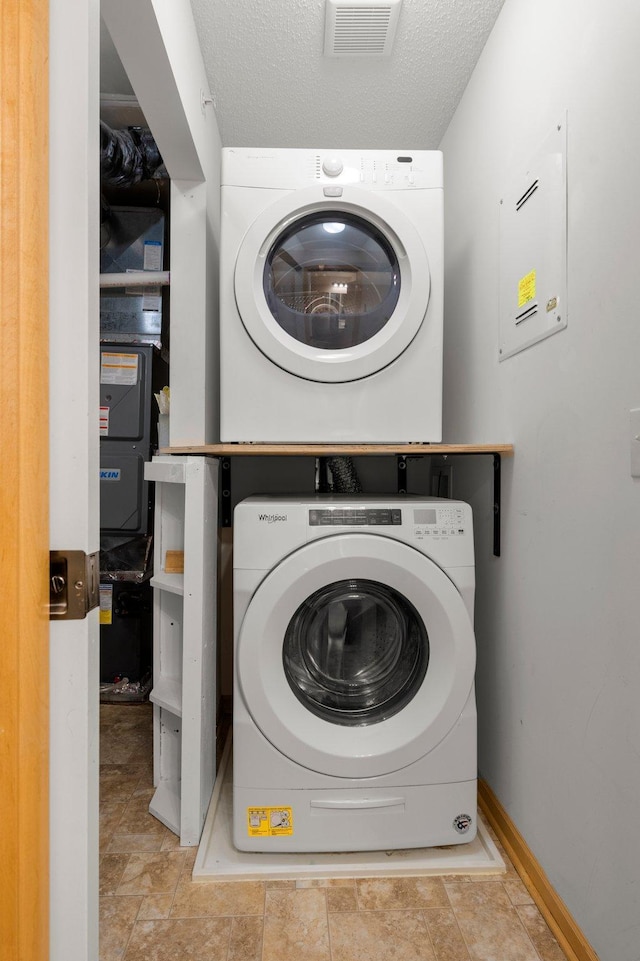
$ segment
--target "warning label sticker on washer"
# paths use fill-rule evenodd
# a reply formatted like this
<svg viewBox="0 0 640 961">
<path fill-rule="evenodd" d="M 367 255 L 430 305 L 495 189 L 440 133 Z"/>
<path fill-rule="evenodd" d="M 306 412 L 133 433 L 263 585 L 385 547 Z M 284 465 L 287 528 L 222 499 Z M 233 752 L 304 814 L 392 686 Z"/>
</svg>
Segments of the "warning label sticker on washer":
<svg viewBox="0 0 640 961">
<path fill-rule="evenodd" d="M 273 837 L 293 834 L 293 816 L 291 807 L 248 807 L 247 812 L 247 824 L 249 837 Z"/>
</svg>

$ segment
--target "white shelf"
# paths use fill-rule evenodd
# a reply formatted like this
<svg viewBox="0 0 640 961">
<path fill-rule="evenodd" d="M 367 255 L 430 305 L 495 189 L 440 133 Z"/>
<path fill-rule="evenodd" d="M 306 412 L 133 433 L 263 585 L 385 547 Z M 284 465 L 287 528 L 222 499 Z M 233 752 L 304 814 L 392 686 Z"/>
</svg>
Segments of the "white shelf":
<svg viewBox="0 0 640 961">
<path fill-rule="evenodd" d="M 161 677 L 160 679 L 154 682 L 153 688 L 149 696 L 151 702 L 169 711 L 177 717 L 182 717 L 182 681 L 174 678 Z"/>
<path fill-rule="evenodd" d="M 150 803 L 149 808 L 150 813 L 160 821 L 175 834 L 180 834 L 181 811 L 181 785 L 177 779 L 167 779 L 160 782 Z"/>
<path fill-rule="evenodd" d="M 145 466 L 145 478 L 155 482 L 156 501 L 154 535 L 155 556 L 164 559 L 168 550 L 184 551 L 187 574 L 170 574 L 159 570 L 150 581 L 154 591 L 154 618 L 153 687 L 150 699 L 154 706 L 154 779 L 157 789 L 149 808 L 150 812 L 178 835 L 182 846 L 196 846 L 199 842 L 215 779 L 217 695 L 216 656 L 216 599 L 218 511 L 218 461 L 209 458 L 159 455 Z"/>
<path fill-rule="evenodd" d="M 184 574 L 168 574 L 163 571 L 159 571 L 152 577 L 150 582 L 152 587 L 172 593 L 180 596 L 184 596 Z"/>
<path fill-rule="evenodd" d="M 183 484 L 185 483 L 185 458 L 180 458 L 163 456 L 155 458 L 151 461 L 145 463 L 145 479 L 149 481 Z"/>
</svg>

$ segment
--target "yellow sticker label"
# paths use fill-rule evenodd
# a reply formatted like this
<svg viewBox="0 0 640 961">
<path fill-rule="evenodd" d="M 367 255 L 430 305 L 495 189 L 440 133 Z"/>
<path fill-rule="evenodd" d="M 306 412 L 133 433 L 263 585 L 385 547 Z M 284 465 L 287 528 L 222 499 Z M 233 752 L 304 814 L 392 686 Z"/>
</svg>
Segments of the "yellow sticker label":
<svg viewBox="0 0 640 961">
<path fill-rule="evenodd" d="M 273 837 L 293 834 L 293 816 L 291 807 L 248 807 L 247 812 L 247 824 L 249 837 Z"/>
<path fill-rule="evenodd" d="M 536 296 L 536 271 L 532 270 L 520 280 L 518 284 L 518 307 L 522 307 Z"/>
<path fill-rule="evenodd" d="M 100 610 L 99 619 L 99 624 L 108 626 L 112 624 L 113 600 L 113 586 L 109 584 L 100 584 L 99 589 Z"/>
</svg>

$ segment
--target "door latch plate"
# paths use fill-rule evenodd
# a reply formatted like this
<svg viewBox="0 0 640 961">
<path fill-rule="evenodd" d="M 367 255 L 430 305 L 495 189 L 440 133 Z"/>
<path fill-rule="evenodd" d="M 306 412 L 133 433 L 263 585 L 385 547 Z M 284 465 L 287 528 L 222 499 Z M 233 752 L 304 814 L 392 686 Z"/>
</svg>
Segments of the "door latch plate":
<svg viewBox="0 0 640 961">
<path fill-rule="evenodd" d="M 99 552 L 88 554 L 82 551 L 50 551 L 50 589 L 49 616 L 50 620 L 65 620 L 85 618 L 89 611 L 99 606 Z"/>
</svg>

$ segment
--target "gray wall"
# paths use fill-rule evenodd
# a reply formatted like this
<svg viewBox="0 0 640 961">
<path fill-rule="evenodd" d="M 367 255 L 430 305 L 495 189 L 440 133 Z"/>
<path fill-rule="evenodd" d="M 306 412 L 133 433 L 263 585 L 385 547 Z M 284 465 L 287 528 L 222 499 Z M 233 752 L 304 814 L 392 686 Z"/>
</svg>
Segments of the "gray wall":
<svg viewBox="0 0 640 961">
<path fill-rule="evenodd" d="M 478 581 L 477 614 L 480 768 L 603 961 L 637 961 L 640 957 L 640 832 L 636 821 L 640 795 L 640 652 L 637 597 L 640 584 L 640 482 L 629 475 L 629 408 L 640 407 L 640 329 L 638 303 L 640 205 L 638 183 L 640 148 L 640 7 L 635 0 L 507 0 L 441 146 L 445 157 L 446 248 L 445 345 L 445 438 L 449 441 L 514 441 L 515 457 L 504 469 L 503 557 L 491 557 L 491 492 L 486 470 L 457 468 L 457 495 L 470 498 L 476 511 Z M 519 173 L 566 110 L 568 114 L 568 329 L 498 364 L 498 201 L 515 172 Z"/>
</svg>

